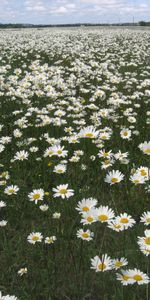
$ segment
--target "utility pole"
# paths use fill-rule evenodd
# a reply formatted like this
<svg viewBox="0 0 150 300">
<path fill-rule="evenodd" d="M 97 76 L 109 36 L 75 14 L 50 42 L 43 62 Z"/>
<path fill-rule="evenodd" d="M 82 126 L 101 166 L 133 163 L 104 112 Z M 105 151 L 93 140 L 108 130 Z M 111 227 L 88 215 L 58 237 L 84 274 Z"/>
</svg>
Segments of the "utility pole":
<svg viewBox="0 0 150 300">
<path fill-rule="evenodd" d="M 134 19 L 134 15 L 133 17 L 133 27 L 135 22 Z"/>
</svg>

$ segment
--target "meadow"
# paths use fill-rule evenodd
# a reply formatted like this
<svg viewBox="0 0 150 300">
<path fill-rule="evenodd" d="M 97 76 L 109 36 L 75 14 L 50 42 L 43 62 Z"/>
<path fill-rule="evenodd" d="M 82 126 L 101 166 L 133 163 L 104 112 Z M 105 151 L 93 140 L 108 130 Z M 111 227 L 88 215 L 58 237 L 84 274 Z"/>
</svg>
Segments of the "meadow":
<svg viewBox="0 0 150 300">
<path fill-rule="evenodd" d="M 74 29 L 46 29 L 0 30 L 0 37 L 0 205 L 0 246 L 1 250 L 0 266 L 1 270 L 0 281 L 0 299 L 5 300 L 150 300 L 150 265 L 149 261 L 150 247 L 150 185 L 149 181 L 150 157 L 150 30 L 126 28 L 83 28 Z"/>
</svg>

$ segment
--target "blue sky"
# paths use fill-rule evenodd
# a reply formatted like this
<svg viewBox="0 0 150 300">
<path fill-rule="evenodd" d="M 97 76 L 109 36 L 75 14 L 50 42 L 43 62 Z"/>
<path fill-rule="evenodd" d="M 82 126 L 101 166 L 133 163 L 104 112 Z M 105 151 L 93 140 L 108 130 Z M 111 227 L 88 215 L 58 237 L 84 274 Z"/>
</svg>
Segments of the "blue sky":
<svg viewBox="0 0 150 300">
<path fill-rule="evenodd" d="M 101 22 L 99 23 L 112 22 L 132 22 L 134 16 L 135 21 L 143 20 L 148 21 L 150 20 L 150 0 L 0 0 L 0 23 L 10 22 L 15 23 L 52 24 L 75 23 L 90 22 L 94 23 Z"/>
</svg>

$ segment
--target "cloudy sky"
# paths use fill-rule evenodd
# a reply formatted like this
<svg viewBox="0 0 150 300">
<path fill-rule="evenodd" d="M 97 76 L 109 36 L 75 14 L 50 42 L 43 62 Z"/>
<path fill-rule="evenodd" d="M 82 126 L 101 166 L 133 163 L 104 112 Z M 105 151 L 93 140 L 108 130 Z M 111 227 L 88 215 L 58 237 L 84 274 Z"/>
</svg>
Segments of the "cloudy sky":
<svg viewBox="0 0 150 300">
<path fill-rule="evenodd" d="M 10 22 L 13 23 L 53 24 L 74 23 L 90 22 L 94 23 L 117 22 L 132 22 L 134 16 L 135 21 L 143 20 L 148 21 L 150 20 L 150 0 L 0 0 L 0 23 Z"/>
</svg>

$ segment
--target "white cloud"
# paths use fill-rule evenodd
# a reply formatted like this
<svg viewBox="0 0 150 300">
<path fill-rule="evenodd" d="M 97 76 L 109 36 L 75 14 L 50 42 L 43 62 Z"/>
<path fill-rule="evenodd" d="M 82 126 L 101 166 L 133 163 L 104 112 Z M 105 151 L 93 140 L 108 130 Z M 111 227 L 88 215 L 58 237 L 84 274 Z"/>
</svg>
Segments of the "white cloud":
<svg viewBox="0 0 150 300">
<path fill-rule="evenodd" d="M 8 4 L 8 0 L 0 0 L 0 5 L 4 5 Z"/>
<path fill-rule="evenodd" d="M 70 14 L 76 11 L 76 5 L 74 3 L 70 3 L 64 2 L 66 3 L 62 6 L 57 5 L 59 6 L 55 6 L 51 8 L 50 8 L 49 12 L 52 14 L 57 14 L 55 15 L 59 14 L 57 15 L 61 14 L 59 15 L 63 14 L 61 15 L 66 14 Z"/>
<path fill-rule="evenodd" d="M 129 5 L 129 6 L 122 8 L 122 11 L 128 13 L 146 13 L 150 12 L 150 6 L 149 6 L 145 4 L 142 4 L 138 6 L 133 5 Z"/>
<path fill-rule="evenodd" d="M 61 7 L 57 7 L 51 10 L 52 13 L 59 14 L 64 14 L 68 12 L 68 9 L 64 6 L 59 6 Z"/>
<path fill-rule="evenodd" d="M 150 10 L 150 6 L 143 2 L 142 3 L 138 3 L 134 1 L 124 0 L 80 0 L 82 4 L 82 10 L 80 10 L 80 14 L 84 14 L 84 15 L 92 13 L 98 16 L 98 15 L 102 15 L 102 14 L 106 16 L 107 14 L 112 15 L 112 18 L 117 16 L 118 15 L 122 14 L 126 14 L 125 17 L 128 18 L 128 14 L 140 13 L 147 14 Z"/>
<path fill-rule="evenodd" d="M 66 8 L 67 6 L 69 9 L 73 9 L 77 6 L 73 3 L 68 4 L 70 3 L 66 4 Z"/>
<path fill-rule="evenodd" d="M 47 9 L 43 6 L 39 5 L 34 5 L 36 6 L 27 6 L 26 9 L 28 11 L 41 12 L 46 10 Z"/>
<path fill-rule="evenodd" d="M 36 1 L 36 2 L 33 0 L 26 0 L 25 2 L 26 10 L 29 11 L 38 12 L 42 12 L 46 11 L 46 8 L 43 2 L 41 1 Z"/>
<path fill-rule="evenodd" d="M 16 15 L 16 22 L 23 22 L 38 23 L 38 22 L 47 24 L 50 23 L 56 23 L 91 22 L 104 22 L 105 20 L 111 22 L 118 21 L 120 15 L 124 22 L 131 19 L 131 16 L 135 16 L 136 20 L 149 20 L 150 10 L 149 0 L 0 0 L 0 14 L 2 18 L 8 21 L 11 21 L 12 17 Z"/>
<path fill-rule="evenodd" d="M 92 4 L 103 5 L 107 6 L 111 5 L 114 5 L 122 3 L 126 3 L 125 2 L 124 0 L 80 0 L 82 4 L 83 3 L 88 4 L 94 5 Z"/>
</svg>

